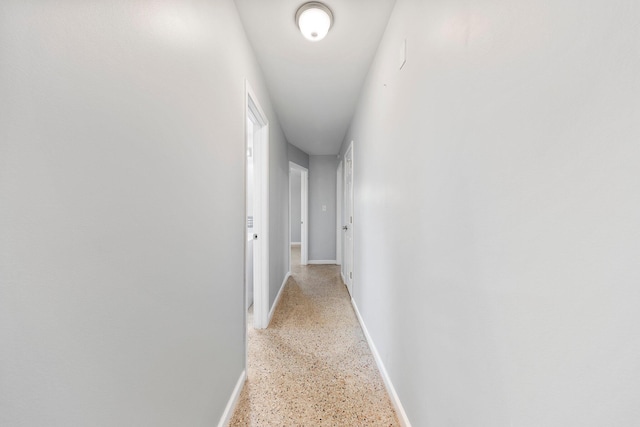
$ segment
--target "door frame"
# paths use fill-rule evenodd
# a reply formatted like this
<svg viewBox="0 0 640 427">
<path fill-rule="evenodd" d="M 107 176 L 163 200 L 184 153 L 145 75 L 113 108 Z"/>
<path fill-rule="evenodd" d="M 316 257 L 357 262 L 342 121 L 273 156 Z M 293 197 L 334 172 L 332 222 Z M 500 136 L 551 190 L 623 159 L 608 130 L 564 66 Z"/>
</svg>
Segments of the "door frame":
<svg viewBox="0 0 640 427">
<path fill-rule="evenodd" d="M 299 171 L 301 174 L 301 252 L 301 265 L 308 265 L 308 173 L 308 169 L 289 160 L 289 172 L 293 169 Z M 289 176 L 289 214 L 291 211 L 291 196 L 290 173 Z M 291 243 L 290 231 L 291 229 L 291 215 L 289 215 L 289 243 Z M 291 263 L 290 250 L 289 253 L 289 270 L 291 273 Z"/>
<path fill-rule="evenodd" d="M 343 161 L 340 159 L 336 173 L 336 214 L 336 264 L 342 266 L 343 262 L 342 260 L 343 252 L 343 228 L 342 230 L 343 222 L 343 197 L 344 199 L 343 190 Z"/>
<path fill-rule="evenodd" d="M 355 251 L 355 199 L 354 195 L 355 191 L 354 178 L 355 174 L 354 161 L 354 143 L 352 140 L 344 153 L 343 160 L 345 160 L 343 177 L 344 211 L 344 225 L 351 227 L 351 246 L 349 251 L 347 247 L 347 238 L 344 239 L 344 255 L 347 256 L 347 252 L 350 252 L 350 266 L 344 261 L 341 270 L 343 273 L 343 280 L 352 298 L 353 298 L 354 279 Z M 347 153 L 350 153 L 351 163 L 351 200 L 348 200 L 347 175 L 347 168 L 349 167 L 346 161 Z M 347 208 L 349 204 L 350 203 L 352 211 L 349 219 L 349 213 Z M 347 271 L 348 266 L 351 271 Z"/>
<path fill-rule="evenodd" d="M 245 115 L 244 119 L 245 139 L 244 149 L 246 154 L 248 147 L 248 137 L 247 120 L 251 120 L 258 129 L 254 130 L 253 137 L 254 176 L 258 185 L 254 185 L 254 232 L 258 238 L 253 240 L 254 290 L 254 308 L 253 321 L 255 329 L 264 329 L 268 326 L 269 300 L 269 122 L 249 82 L 245 79 Z M 246 229 L 243 238 L 246 253 L 247 238 Z M 245 182 L 245 204 L 246 202 L 247 183 Z M 246 329 L 245 329 L 245 348 L 247 344 Z M 245 181 L 247 177 L 247 173 L 245 169 Z M 247 298 L 245 285 L 245 299 Z"/>
</svg>

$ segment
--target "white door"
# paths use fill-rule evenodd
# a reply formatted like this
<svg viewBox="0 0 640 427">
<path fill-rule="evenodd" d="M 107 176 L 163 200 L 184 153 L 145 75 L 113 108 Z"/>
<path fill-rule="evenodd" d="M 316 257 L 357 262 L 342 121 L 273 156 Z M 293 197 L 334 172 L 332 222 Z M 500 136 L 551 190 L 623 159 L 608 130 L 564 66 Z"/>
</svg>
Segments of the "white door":
<svg viewBox="0 0 640 427">
<path fill-rule="evenodd" d="M 246 86 L 246 118 L 247 180 L 247 199 L 252 192 L 252 223 L 250 223 L 251 218 L 247 217 L 246 237 L 247 241 L 247 270 L 253 265 L 253 286 L 252 295 L 254 309 L 253 321 L 255 329 L 262 329 L 268 327 L 269 300 L 268 302 L 269 287 L 269 177 L 269 127 L 266 116 L 260 107 L 254 94 L 247 81 Z M 251 170 L 253 176 L 252 180 L 249 175 L 249 163 L 253 163 Z M 249 299 L 250 287 L 247 283 L 247 304 Z M 252 261 L 249 258 L 250 247 L 252 251 Z"/>
<path fill-rule="evenodd" d="M 345 154 L 344 171 L 344 182 L 345 204 L 343 229 L 345 238 L 344 243 L 345 252 L 344 255 L 344 277 L 349 293 L 353 296 L 353 260 L 354 256 L 353 246 L 354 248 L 353 239 L 354 211 L 353 194 L 353 145 L 351 145 Z"/>
<path fill-rule="evenodd" d="M 248 309 L 254 302 L 254 204 L 254 189 L 255 185 L 254 162 L 253 147 L 254 125 L 251 119 L 247 116 L 246 142 L 247 148 L 246 169 L 247 173 L 246 182 L 246 220 L 247 232 L 245 272 L 246 288 L 246 309 Z"/>
</svg>

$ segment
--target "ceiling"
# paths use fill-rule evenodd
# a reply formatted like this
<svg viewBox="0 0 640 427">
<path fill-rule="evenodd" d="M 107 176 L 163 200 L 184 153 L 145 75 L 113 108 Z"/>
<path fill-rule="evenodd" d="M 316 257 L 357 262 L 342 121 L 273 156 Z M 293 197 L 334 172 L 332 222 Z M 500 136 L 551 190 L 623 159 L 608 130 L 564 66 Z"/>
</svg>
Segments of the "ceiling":
<svg viewBox="0 0 640 427">
<path fill-rule="evenodd" d="M 245 30 L 263 71 L 275 110 L 286 137 L 289 142 L 311 155 L 330 155 L 337 154 L 352 118 L 364 80 L 390 16 L 395 0 L 329 0 L 323 1 L 333 12 L 335 23 L 324 40 L 317 42 L 307 41 L 300 33 L 295 22 L 295 11 L 307 0 L 235 0 Z"/>
</svg>

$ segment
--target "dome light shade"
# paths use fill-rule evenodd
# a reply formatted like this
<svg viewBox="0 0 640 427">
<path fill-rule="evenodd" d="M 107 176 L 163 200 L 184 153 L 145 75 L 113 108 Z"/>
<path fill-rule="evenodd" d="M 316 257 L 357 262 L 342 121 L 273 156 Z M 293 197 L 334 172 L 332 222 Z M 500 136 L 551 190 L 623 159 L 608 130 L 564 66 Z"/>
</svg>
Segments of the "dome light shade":
<svg viewBox="0 0 640 427">
<path fill-rule="evenodd" d="M 331 10 L 323 4 L 318 2 L 309 2 L 302 5 L 298 10 L 296 14 L 296 21 L 301 32 L 305 38 L 313 42 L 321 40 L 326 36 L 333 23 L 333 16 Z"/>
</svg>

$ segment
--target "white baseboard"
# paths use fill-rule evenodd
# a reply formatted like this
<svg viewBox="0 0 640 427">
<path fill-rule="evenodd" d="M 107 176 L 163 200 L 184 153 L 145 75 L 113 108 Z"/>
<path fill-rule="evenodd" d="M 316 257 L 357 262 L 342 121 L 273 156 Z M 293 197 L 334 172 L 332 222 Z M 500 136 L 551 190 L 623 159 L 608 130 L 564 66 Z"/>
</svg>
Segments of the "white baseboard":
<svg viewBox="0 0 640 427">
<path fill-rule="evenodd" d="M 236 407 L 244 384 L 246 379 L 246 372 L 247 371 L 243 370 L 230 398 L 219 422 L 217 427 L 227 427 L 229 424 L 234 412 Z"/>
<path fill-rule="evenodd" d="M 408 418 L 401 402 L 397 394 L 380 356 L 361 316 L 354 299 L 352 297 L 351 302 L 358 320 L 360 324 L 364 334 L 375 360 L 386 387 L 399 419 L 401 426 L 406 427 L 411 427 L 411 424 Z"/>
<path fill-rule="evenodd" d="M 308 260 L 308 264 L 315 265 L 334 265 L 336 264 L 336 260 Z"/>
<path fill-rule="evenodd" d="M 267 328 L 270 323 L 274 314 L 276 308 L 280 300 L 286 283 L 291 274 L 289 271 L 285 276 L 285 277 L 280 288 L 276 297 L 273 305 L 270 310 L 267 323 Z"/>
<path fill-rule="evenodd" d="M 291 246 L 301 246 L 301 242 L 291 242 Z"/>
<path fill-rule="evenodd" d="M 346 281 L 343 272 L 342 274 L 342 270 L 340 274 L 342 281 L 342 283 L 346 285 Z"/>
</svg>

